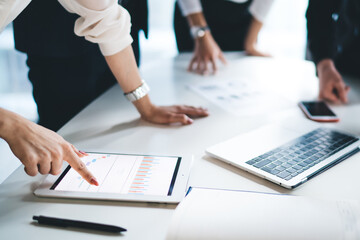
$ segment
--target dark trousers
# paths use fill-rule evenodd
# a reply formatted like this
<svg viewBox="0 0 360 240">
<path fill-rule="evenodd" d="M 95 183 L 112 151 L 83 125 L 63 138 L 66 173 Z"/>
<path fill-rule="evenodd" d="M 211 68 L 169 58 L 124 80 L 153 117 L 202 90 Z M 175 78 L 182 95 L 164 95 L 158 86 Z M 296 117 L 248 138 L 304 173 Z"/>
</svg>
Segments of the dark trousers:
<svg viewBox="0 0 360 240">
<path fill-rule="evenodd" d="M 99 50 L 96 51 L 81 56 L 63 57 L 49 57 L 28 55 L 27 64 L 29 67 L 29 78 L 33 86 L 33 95 L 38 107 L 39 120 L 39 124 L 54 131 L 56 131 L 93 100 L 105 91 L 117 81 L 112 74 Z"/>
<path fill-rule="evenodd" d="M 239 51 L 244 50 L 244 43 L 247 32 L 252 19 L 252 17 L 248 9 L 251 1 L 241 4 L 223 0 L 224 1 L 216 0 L 202 0 L 203 13 L 210 28 L 212 35 L 217 43 L 223 51 Z M 189 26 L 186 17 L 182 16 L 180 9 L 176 2 L 174 17 L 174 26 L 178 51 L 180 52 L 193 51 L 194 47 L 194 41 L 191 36 Z"/>
</svg>

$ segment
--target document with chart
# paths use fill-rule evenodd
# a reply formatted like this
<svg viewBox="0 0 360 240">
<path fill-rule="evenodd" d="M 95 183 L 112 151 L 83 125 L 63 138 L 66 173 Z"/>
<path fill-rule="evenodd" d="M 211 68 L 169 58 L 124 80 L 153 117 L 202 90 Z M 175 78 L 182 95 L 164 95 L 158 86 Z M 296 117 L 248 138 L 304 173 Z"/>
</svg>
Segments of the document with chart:
<svg viewBox="0 0 360 240">
<path fill-rule="evenodd" d="M 238 81 L 232 80 L 221 81 L 217 80 L 207 81 L 191 85 L 188 87 L 198 94 L 222 108 L 233 114 L 240 116 L 252 116 L 262 114 L 268 114 L 277 111 L 287 109 L 294 105 L 289 100 L 284 97 L 264 89 L 260 84 L 252 82 L 249 80 Z"/>
<path fill-rule="evenodd" d="M 82 160 L 88 169 L 96 178 L 100 186 L 91 185 L 86 181 L 72 168 L 68 166 L 61 175 L 56 180 L 48 190 L 59 193 L 64 192 L 71 195 L 71 192 L 78 193 L 88 193 L 87 196 L 91 193 L 101 196 L 98 194 L 114 194 L 132 196 L 148 196 L 169 197 L 173 195 L 174 187 L 176 183 L 182 160 L 182 157 L 166 156 L 128 155 L 124 154 L 90 153 L 89 156 L 83 157 Z"/>
</svg>

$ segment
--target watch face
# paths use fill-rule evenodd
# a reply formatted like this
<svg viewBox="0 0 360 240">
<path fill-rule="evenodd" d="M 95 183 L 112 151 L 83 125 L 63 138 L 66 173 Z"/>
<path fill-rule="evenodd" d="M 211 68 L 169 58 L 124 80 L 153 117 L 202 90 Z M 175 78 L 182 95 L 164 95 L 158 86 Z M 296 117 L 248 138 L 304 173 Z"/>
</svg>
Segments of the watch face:
<svg viewBox="0 0 360 240">
<path fill-rule="evenodd" d="M 208 31 L 209 31 L 209 27 L 193 26 L 192 28 L 191 26 L 190 32 L 192 36 L 194 39 L 199 38 L 201 38 L 205 36 L 207 30 Z"/>
<path fill-rule="evenodd" d="M 197 32 L 197 36 L 200 37 L 204 37 L 205 33 L 206 32 L 202 29 L 201 29 Z"/>
</svg>

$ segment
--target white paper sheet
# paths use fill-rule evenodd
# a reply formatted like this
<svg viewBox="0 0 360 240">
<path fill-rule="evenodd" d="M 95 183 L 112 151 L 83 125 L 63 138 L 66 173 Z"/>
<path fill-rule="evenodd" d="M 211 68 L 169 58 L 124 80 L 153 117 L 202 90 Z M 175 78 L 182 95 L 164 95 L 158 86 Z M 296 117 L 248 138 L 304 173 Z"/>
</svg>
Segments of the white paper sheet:
<svg viewBox="0 0 360 240">
<path fill-rule="evenodd" d="M 251 116 L 271 113 L 275 111 L 280 111 L 292 107 L 296 104 L 277 93 L 273 93 L 268 91 L 261 86 L 261 84 L 242 79 L 242 81 L 228 80 L 224 81 L 216 80 L 205 81 L 194 85 L 189 85 L 190 90 L 191 89 L 208 100 L 221 107 L 229 112 L 239 116 Z"/>
<path fill-rule="evenodd" d="M 169 228 L 167 238 L 169 240 L 179 240 L 184 239 L 191 240 L 205 239 L 209 240 L 232 239 L 261 240 L 265 239 L 276 240 L 340 240 L 350 240 L 360 239 L 359 222 L 360 211 L 358 202 L 348 201 L 323 200 L 311 198 L 286 195 L 280 195 L 224 190 L 194 188 L 186 198 L 180 204 L 176 210 Z"/>
</svg>

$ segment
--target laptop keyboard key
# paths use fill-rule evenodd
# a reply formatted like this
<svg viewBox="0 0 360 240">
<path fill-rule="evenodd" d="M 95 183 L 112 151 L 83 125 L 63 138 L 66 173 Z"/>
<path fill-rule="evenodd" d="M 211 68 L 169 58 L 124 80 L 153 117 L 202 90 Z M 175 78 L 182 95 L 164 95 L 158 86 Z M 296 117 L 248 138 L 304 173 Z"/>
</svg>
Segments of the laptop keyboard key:
<svg viewBox="0 0 360 240">
<path fill-rule="evenodd" d="M 277 165 L 273 163 L 271 163 L 266 166 L 269 167 L 271 169 L 275 168 Z"/>
<path fill-rule="evenodd" d="M 293 166 L 293 168 L 297 170 L 303 169 L 302 168 L 302 166 L 298 165 Z"/>
<path fill-rule="evenodd" d="M 295 172 L 290 175 L 293 177 L 294 177 L 298 175 L 300 173 L 297 172 Z"/>
<path fill-rule="evenodd" d="M 252 165 L 257 162 L 253 161 L 255 160 L 250 160 L 246 162 L 247 164 Z"/>
<path fill-rule="evenodd" d="M 263 160 L 253 165 L 255 167 L 260 168 L 270 163 L 271 161 L 267 159 Z"/>
<path fill-rule="evenodd" d="M 293 178 L 290 174 L 289 176 L 284 179 L 287 180 L 287 181 Z"/>
<path fill-rule="evenodd" d="M 291 173 L 295 173 L 297 170 L 293 168 L 290 168 L 286 170 Z"/>
<path fill-rule="evenodd" d="M 274 175 L 277 175 L 280 171 L 276 169 L 272 169 L 270 173 Z"/>
<path fill-rule="evenodd" d="M 278 166 L 282 164 L 284 162 L 279 161 L 276 161 L 272 163 Z"/>
<path fill-rule="evenodd" d="M 292 173 L 285 171 L 283 171 L 278 174 L 276 175 L 279 177 L 283 179 L 284 179 L 290 175 Z"/>
<path fill-rule="evenodd" d="M 286 168 L 282 166 L 278 166 L 277 168 L 276 166 L 276 170 L 281 171 L 285 170 Z"/>
<path fill-rule="evenodd" d="M 262 170 L 267 172 L 270 173 L 271 173 L 272 169 L 265 166 L 265 167 L 260 168 L 262 169 Z"/>
<path fill-rule="evenodd" d="M 264 158 L 258 157 L 251 160 L 254 160 L 252 161 L 258 162 L 262 160 Z"/>
<path fill-rule="evenodd" d="M 293 165 L 287 164 L 289 163 L 286 163 L 282 164 L 283 167 L 288 168 L 292 166 Z"/>
<path fill-rule="evenodd" d="M 306 163 L 302 162 L 297 165 L 300 165 L 302 167 L 306 167 L 308 165 Z"/>
<path fill-rule="evenodd" d="M 312 162 L 312 161 L 308 159 L 304 161 L 304 163 L 309 164 L 313 163 Z"/>
<path fill-rule="evenodd" d="M 279 158 L 277 158 L 273 156 L 272 156 L 268 158 L 270 161 L 274 161 L 278 159 Z"/>
</svg>

